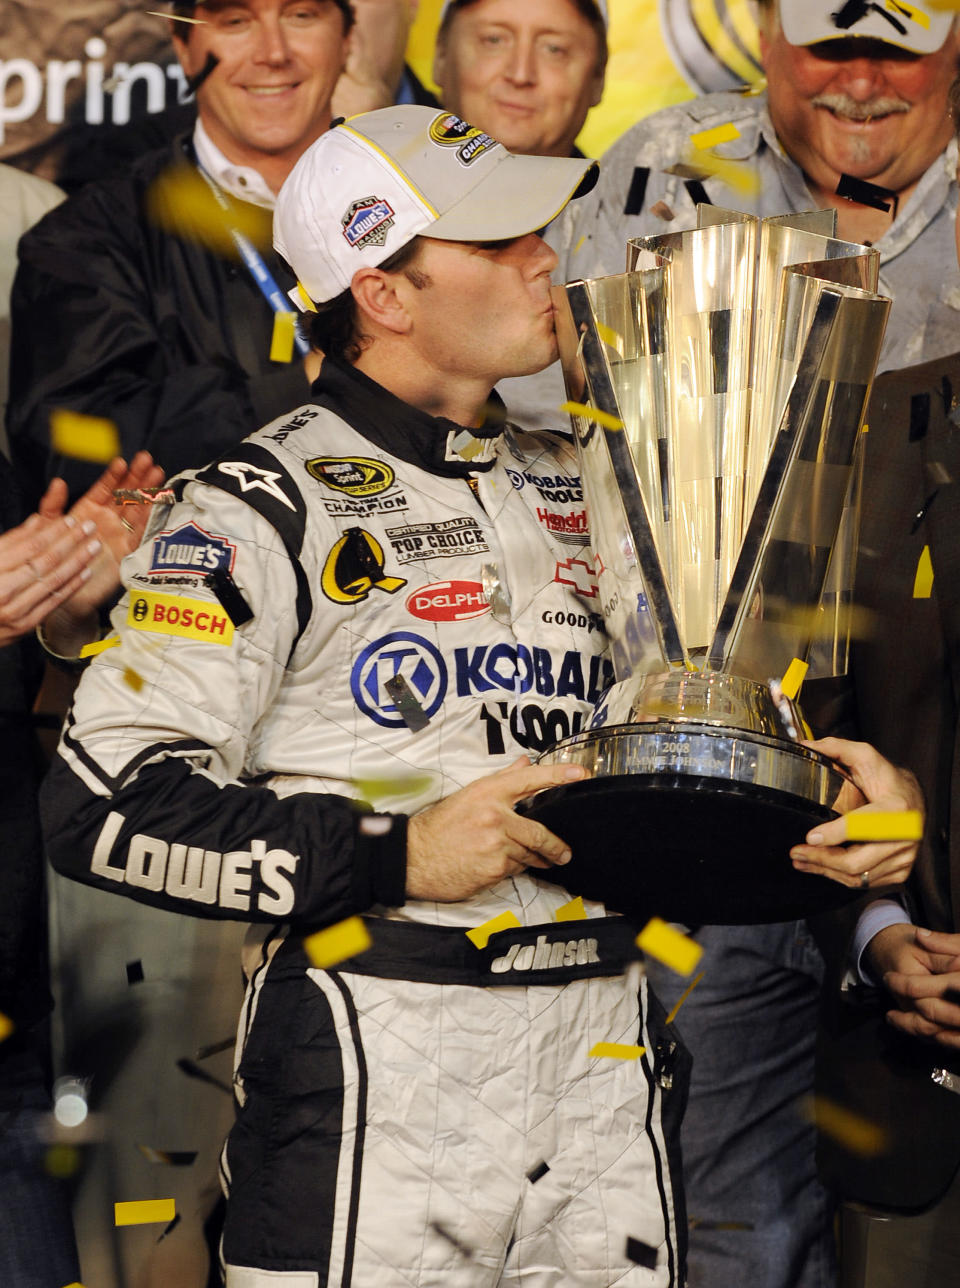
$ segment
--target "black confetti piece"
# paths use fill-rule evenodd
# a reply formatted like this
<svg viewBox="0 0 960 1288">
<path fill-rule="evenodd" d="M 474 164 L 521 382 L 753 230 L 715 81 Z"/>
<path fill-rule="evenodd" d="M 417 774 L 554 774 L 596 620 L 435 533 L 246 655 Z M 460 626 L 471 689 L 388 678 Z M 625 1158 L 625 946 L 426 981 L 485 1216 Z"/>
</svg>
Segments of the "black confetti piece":
<svg viewBox="0 0 960 1288">
<path fill-rule="evenodd" d="M 626 1255 L 632 1261 L 646 1268 L 655 1269 L 657 1264 L 657 1249 L 635 1238 L 628 1236 L 626 1242 Z"/>
<path fill-rule="evenodd" d="M 145 979 L 142 963 L 139 959 L 126 963 L 126 972 L 128 985 L 133 985 L 141 982 Z"/>
<path fill-rule="evenodd" d="M 195 1054 L 195 1059 L 200 1060 L 208 1058 L 223 1051 L 233 1047 L 235 1043 L 235 1038 L 231 1036 L 218 1042 L 207 1045 L 198 1049 Z"/>
<path fill-rule="evenodd" d="M 179 1213 L 177 1213 L 168 1224 L 158 1238 L 157 1244 L 170 1234 L 180 1221 L 181 1217 Z"/>
<path fill-rule="evenodd" d="M 412 732 L 419 732 L 429 724 L 429 718 L 404 677 L 398 674 L 387 680 L 384 686 L 404 722 Z"/>
<path fill-rule="evenodd" d="M 702 182 L 697 179 L 688 179 L 683 183 L 691 200 L 695 205 L 700 204 L 709 205 L 713 204 L 704 187 Z"/>
<path fill-rule="evenodd" d="M 232 1096 L 233 1089 L 221 1080 L 206 1072 L 192 1061 L 186 1058 L 180 1058 L 176 1062 L 178 1068 L 186 1075 L 211 1084 Z"/>
<path fill-rule="evenodd" d="M 650 172 L 649 167 L 635 167 L 623 212 L 626 216 L 635 216 L 642 212 L 645 193 Z"/>
<path fill-rule="evenodd" d="M 187 79 L 186 84 L 187 90 L 189 94 L 195 94 L 198 90 L 209 77 L 219 64 L 219 58 L 210 51 L 203 66 L 195 76 Z"/>
<path fill-rule="evenodd" d="M 231 575 L 226 569 L 218 568 L 205 577 L 205 584 L 213 591 L 221 605 L 236 628 L 253 619 L 254 613 L 240 591 Z"/>
<path fill-rule="evenodd" d="M 531 1184 L 536 1184 L 550 1169 L 546 1162 L 541 1162 L 526 1175 Z"/>
<path fill-rule="evenodd" d="M 879 185 L 845 174 L 841 176 L 836 191 L 836 195 L 858 204 L 886 212 L 896 205 L 896 193 Z"/>
<path fill-rule="evenodd" d="M 432 1222 L 430 1228 L 448 1242 L 466 1258 L 472 1261 L 474 1254 L 474 1250 L 460 1240 L 445 1227 L 438 1222 Z"/>
<path fill-rule="evenodd" d="M 920 509 L 914 517 L 910 530 L 910 534 L 914 535 L 918 530 L 930 507 L 938 494 L 939 489 L 935 489 L 926 499 Z"/>
<path fill-rule="evenodd" d="M 911 395 L 910 405 L 909 442 L 915 442 L 925 437 L 929 426 L 930 410 L 930 393 L 925 393 Z"/>
</svg>

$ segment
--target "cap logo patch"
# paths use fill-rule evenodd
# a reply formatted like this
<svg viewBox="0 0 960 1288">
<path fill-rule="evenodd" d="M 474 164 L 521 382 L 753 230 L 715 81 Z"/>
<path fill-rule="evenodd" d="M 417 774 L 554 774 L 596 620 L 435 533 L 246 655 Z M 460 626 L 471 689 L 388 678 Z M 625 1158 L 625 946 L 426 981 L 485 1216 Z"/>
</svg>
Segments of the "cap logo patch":
<svg viewBox="0 0 960 1288">
<path fill-rule="evenodd" d="M 457 147 L 456 155 L 462 164 L 469 165 L 475 158 L 491 148 L 499 146 L 497 140 L 451 113 L 442 113 L 435 118 L 429 128 L 429 138 L 438 145 Z"/>
<path fill-rule="evenodd" d="M 368 245 L 384 246 L 389 228 L 395 223 L 395 212 L 385 199 L 373 196 L 369 196 L 352 202 L 342 217 L 343 236 L 354 249 L 362 249 Z"/>
</svg>

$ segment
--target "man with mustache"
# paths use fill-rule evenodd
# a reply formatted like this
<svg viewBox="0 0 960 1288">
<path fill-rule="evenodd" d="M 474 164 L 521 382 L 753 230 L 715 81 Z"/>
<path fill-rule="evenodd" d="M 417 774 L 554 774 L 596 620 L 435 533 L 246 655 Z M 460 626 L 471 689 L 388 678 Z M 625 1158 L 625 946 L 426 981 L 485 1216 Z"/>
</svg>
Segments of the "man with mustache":
<svg viewBox="0 0 960 1288">
<path fill-rule="evenodd" d="M 837 210 L 839 237 L 876 244 L 880 254 L 880 290 L 894 300 L 879 366 L 897 368 L 945 356 L 956 349 L 960 284 L 953 248 L 956 148 L 946 103 L 960 48 L 954 15 L 915 3 L 872 4 L 861 0 L 762 0 L 759 9 L 761 59 L 768 79 L 765 92 L 717 92 L 658 113 L 632 128 L 605 156 L 597 189 L 562 220 L 556 281 L 622 272 L 627 238 L 693 228 L 699 201 L 765 215 L 832 207 Z M 689 1288 L 827 1288 L 835 1279 L 830 1197 L 816 1179 L 813 1129 L 797 1107 L 812 1090 L 817 1005 L 824 964 L 804 922 L 770 926 L 702 928 L 705 976 L 682 1010 L 677 1024 L 694 1057 L 691 1098 L 683 1130 L 684 1170 L 691 1226 Z M 736 136 L 708 150 L 757 185 L 748 193 L 712 174 L 677 173 L 696 144 L 691 137 L 729 124 Z M 686 982 L 651 962 L 655 987 L 668 1006 L 676 1002 Z M 557 372 L 553 410 L 562 402 L 562 382 Z M 853 200 L 837 192 L 843 178 Z"/>
</svg>

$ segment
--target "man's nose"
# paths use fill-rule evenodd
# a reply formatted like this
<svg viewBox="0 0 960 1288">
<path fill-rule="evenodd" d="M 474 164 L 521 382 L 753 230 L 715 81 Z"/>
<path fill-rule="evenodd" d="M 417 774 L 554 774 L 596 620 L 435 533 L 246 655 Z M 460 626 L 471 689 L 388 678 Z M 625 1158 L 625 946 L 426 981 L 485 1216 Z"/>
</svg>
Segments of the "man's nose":
<svg viewBox="0 0 960 1288">
<path fill-rule="evenodd" d="M 831 85 L 832 89 L 844 92 L 857 101 L 866 101 L 881 94 L 891 92 L 881 63 L 874 58 L 858 57 L 839 64 Z"/>
<path fill-rule="evenodd" d="M 520 38 L 513 43 L 509 55 L 505 72 L 506 77 L 514 84 L 527 85 L 535 83 L 537 79 L 536 53 L 533 40 Z"/>
<path fill-rule="evenodd" d="M 254 61 L 272 66 L 281 66 L 289 61 L 290 55 L 286 35 L 278 16 L 274 15 L 266 18 L 258 23 L 255 36 L 256 42 Z"/>
</svg>

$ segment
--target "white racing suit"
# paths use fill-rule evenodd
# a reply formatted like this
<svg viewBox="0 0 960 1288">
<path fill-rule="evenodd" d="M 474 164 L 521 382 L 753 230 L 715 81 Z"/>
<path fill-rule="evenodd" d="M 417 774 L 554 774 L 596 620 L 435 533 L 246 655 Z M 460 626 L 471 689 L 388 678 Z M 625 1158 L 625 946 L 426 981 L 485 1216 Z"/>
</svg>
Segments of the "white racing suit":
<svg viewBox="0 0 960 1288">
<path fill-rule="evenodd" d="M 60 872 L 177 912 L 266 923 L 240 1023 L 236 1084 L 239 1116 L 223 1153 L 229 1205 L 222 1249 L 229 1288 L 424 1285 L 681 1285 L 683 1214 L 674 1144 L 685 1093 L 686 1057 L 632 960 L 634 928 L 589 902 L 586 920 L 554 919 L 573 894 L 526 871 L 462 903 L 404 902 L 406 816 L 580 728 L 610 676 L 575 458 L 563 440 L 481 429 L 476 435 L 412 409 L 355 370 L 327 361 L 312 404 L 266 427 L 214 464 L 175 481 L 176 502 L 157 509 L 143 545 L 123 565 L 126 594 L 111 618 L 121 645 L 101 652 L 82 680 L 43 799 L 49 854 Z M 302 945 L 305 933 L 365 913 L 373 947 L 324 970 L 310 964 Z M 477 949 L 464 932 L 508 911 L 518 923 Z M 590 1057 L 598 1041 L 645 1048 L 638 1059 Z"/>
</svg>

